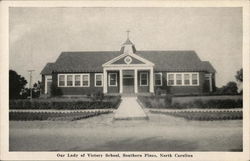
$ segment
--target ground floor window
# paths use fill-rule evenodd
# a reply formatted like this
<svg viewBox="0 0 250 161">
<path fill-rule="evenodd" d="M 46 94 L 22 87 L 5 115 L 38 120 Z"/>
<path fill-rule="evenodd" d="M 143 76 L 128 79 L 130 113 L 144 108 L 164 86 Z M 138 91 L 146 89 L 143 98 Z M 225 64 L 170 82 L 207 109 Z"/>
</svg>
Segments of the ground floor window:
<svg viewBox="0 0 250 161">
<path fill-rule="evenodd" d="M 178 72 L 180 73 L 167 73 L 167 82 L 168 86 L 198 86 L 199 84 L 199 73 L 194 72 L 190 73 L 182 73 Z"/>
<path fill-rule="evenodd" d="M 90 83 L 90 77 L 89 73 L 87 74 L 58 74 L 58 87 L 89 87 Z"/>
<path fill-rule="evenodd" d="M 146 72 L 141 72 L 140 75 L 140 86 L 148 86 L 148 73 Z"/>
<path fill-rule="evenodd" d="M 67 86 L 73 86 L 73 75 L 67 75 Z"/>
<path fill-rule="evenodd" d="M 190 85 L 190 74 L 184 74 L 184 85 Z"/>
<path fill-rule="evenodd" d="M 89 87 L 89 81 L 90 83 L 89 78 L 89 74 L 83 74 L 82 77 L 82 86 L 85 87 Z"/>
<path fill-rule="evenodd" d="M 176 74 L 176 85 L 182 85 L 182 74 Z"/>
<path fill-rule="evenodd" d="M 59 86 L 65 86 L 65 75 L 59 75 Z"/>
<path fill-rule="evenodd" d="M 103 86 L 103 74 L 95 74 L 95 85 L 96 87 L 100 87 Z"/>
<path fill-rule="evenodd" d="M 192 85 L 197 85 L 198 83 L 198 74 L 192 74 Z"/>
<path fill-rule="evenodd" d="M 155 85 L 157 86 L 161 86 L 162 84 L 162 73 L 155 73 Z"/>
<path fill-rule="evenodd" d="M 81 86 L 81 75 L 75 75 L 75 86 Z"/>
<path fill-rule="evenodd" d="M 117 73 L 109 73 L 109 86 L 117 86 Z"/>
</svg>

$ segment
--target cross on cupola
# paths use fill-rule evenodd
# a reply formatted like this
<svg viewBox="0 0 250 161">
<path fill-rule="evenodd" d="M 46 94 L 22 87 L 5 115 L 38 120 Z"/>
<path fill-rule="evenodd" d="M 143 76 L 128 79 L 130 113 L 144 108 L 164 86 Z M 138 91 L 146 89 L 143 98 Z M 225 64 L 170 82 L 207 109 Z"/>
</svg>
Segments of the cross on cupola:
<svg viewBox="0 0 250 161">
<path fill-rule="evenodd" d="M 130 30 L 125 31 L 127 32 L 127 39 L 122 45 L 122 46 L 121 50 L 123 54 L 135 54 L 136 50 L 135 45 L 131 42 L 129 38 Z"/>
</svg>

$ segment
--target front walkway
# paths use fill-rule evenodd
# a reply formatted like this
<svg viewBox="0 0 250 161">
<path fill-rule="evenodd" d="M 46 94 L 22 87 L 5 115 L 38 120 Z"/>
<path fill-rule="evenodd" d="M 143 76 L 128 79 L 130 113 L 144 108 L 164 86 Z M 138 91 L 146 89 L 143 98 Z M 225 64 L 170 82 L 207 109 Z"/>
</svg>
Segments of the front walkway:
<svg viewBox="0 0 250 161">
<path fill-rule="evenodd" d="M 137 101 L 137 97 L 122 97 L 122 101 L 120 105 L 115 113 L 114 120 L 123 120 L 140 119 L 148 119 L 148 117 L 142 108 Z"/>
</svg>

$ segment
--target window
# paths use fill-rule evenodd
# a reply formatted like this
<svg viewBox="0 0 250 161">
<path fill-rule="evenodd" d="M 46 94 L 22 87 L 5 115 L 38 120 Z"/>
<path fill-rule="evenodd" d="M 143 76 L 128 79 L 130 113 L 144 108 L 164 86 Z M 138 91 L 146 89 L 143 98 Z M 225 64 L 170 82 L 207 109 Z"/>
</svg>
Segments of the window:
<svg viewBox="0 0 250 161">
<path fill-rule="evenodd" d="M 73 86 L 73 75 L 67 75 L 67 86 Z"/>
<path fill-rule="evenodd" d="M 80 85 L 81 81 L 81 75 L 75 75 L 75 86 L 80 86 L 81 84 Z"/>
<path fill-rule="evenodd" d="M 176 74 L 176 85 L 182 85 L 182 74 Z"/>
<path fill-rule="evenodd" d="M 190 74 L 184 74 L 184 85 L 190 85 Z"/>
<path fill-rule="evenodd" d="M 144 72 L 140 73 L 140 86 L 148 86 L 148 73 L 147 72 Z"/>
<path fill-rule="evenodd" d="M 89 86 L 89 74 L 83 74 L 82 77 L 82 86 L 87 87 Z"/>
<path fill-rule="evenodd" d="M 103 81 L 103 75 L 101 74 L 95 74 L 95 85 L 96 87 L 100 87 L 104 85 L 102 83 Z"/>
<path fill-rule="evenodd" d="M 78 73 L 80 74 L 59 74 L 58 77 L 58 86 L 61 87 L 89 87 L 90 83 L 89 77 L 89 73 L 87 74 L 82 74 Z"/>
<path fill-rule="evenodd" d="M 65 86 L 65 75 L 59 75 L 59 86 Z"/>
<path fill-rule="evenodd" d="M 174 74 L 168 74 L 168 85 L 174 85 Z"/>
<path fill-rule="evenodd" d="M 109 86 L 117 86 L 117 73 L 109 73 Z"/>
<path fill-rule="evenodd" d="M 162 84 L 162 73 L 155 73 L 155 85 L 157 86 L 161 86 Z"/>
<path fill-rule="evenodd" d="M 192 74 L 192 85 L 198 85 L 198 74 Z"/>
<path fill-rule="evenodd" d="M 167 73 L 167 77 L 168 85 L 171 86 L 198 86 L 199 84 L 199 73 L 192 72 L 188 73 L 187 72 L 185 73 Z"/>
</svg>

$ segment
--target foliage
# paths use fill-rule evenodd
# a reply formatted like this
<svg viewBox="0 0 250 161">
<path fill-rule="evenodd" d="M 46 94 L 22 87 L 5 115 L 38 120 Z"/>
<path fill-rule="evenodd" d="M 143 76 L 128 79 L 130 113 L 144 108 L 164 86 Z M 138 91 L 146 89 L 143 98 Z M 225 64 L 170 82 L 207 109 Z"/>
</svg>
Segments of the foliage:
<svg viewBox="0 0 250 161">
<path fill-rule="evenodd" d="M 57 120 L 64 121 L 72 121 L 81 119 L 85 119 L 91 117 L 97 116 L 101 114 L 105 114 L 110 112 L 108 111 L 103 111 L 87 112 L 83 111 L 85 112 L 71 112 L 67 113 L 55 112 L 10 112 L 9 115 L 10 120 L 19 121 L 25 121 L 42 120 L 46 120 L 59 121 Z"/>
<path fill-rule="evenodd" d="M 235 76 L 236 80 L 240 82 L 243 82 L 243 68 L 242 68 L 238 71 L 237 72 Z"/>
<path fill-rule="evenodd" d="M 200 99 L 196 99 L 192 101 L 184 103 L 172 103 L 172 96 L 161 97 L 155 96 L 147 97 L 149 96 L 141 96 L 137 98 L 143 103 L 145 107 L 150 108 L 156 108 L 175 109 L 182 109 L 201 108 L 207 109 L 216 108 L 220 109 L 237 108 L 241 108 L 243 107 L 243 103 L 242 99 L 222 99 L 224 100 L 216 99 L 208 99 L 204 100 Z"/>
<path fill-rule="evenodd" d="M 172 95 L 168 95 L 164 96 L 138 96 L 138 98 L 146 107 L 151 108 L 166 108 L 166 106 L 171 106 L 172 100 Z"/>
<path fill-rule="evenodd" d="M 78 109 L 102 109 L 117 108 L 121 100 L 120 97 L 112 97 L 112 99 L 110 99 L 103 101 L 83 101 L 79 100 L 63 99 L 43 99 L 23 100 L 11 100 L 9 106 L 10 104 L 10 109 L 60 109 L 65 110 L 65 109 L 69 110 Z"/>
<path fill-rule="evenodd" d="M 182 117 L 188 120 L 197 120 L 204 121 L 221 120 L 235 120 L 242 119 L 243 117 L 242 111 L 215 111 L 197 112 L 166 112 L 154 111 L 150 111 L 153 113 L 158 113 L 170 115 L 180 117 Z"/>
<path fill-rule="evenodd" d="M 22 98 L 21 91 L 25 89 L 25 84 L 26 86 L 27 82 L 24 77 L 23 77 L 13 70 L 9 70 L 9 98 L 11 99 L 15 99 Z"/>
<path fill-rule="evenodd" d="M 238 94 L 238 88 L 236 82 L 231 82 L 233 81 L 229 82 L 224 86 L 222 86 L 222 87 L 217 89 L 216 93 L 223 94 L 227 94 L 231 95 L 234 94 Z"/>
</svg>

